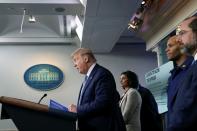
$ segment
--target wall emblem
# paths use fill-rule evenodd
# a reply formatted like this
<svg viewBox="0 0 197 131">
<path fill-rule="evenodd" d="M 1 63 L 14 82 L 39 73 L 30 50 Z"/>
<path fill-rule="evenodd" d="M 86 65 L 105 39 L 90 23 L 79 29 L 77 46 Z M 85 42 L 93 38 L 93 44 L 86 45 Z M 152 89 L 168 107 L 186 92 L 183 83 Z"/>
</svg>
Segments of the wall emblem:
<svg viewBox="0 0 197 131">
<path fill-rule="evenodd" d="M 24 80 L 26 84 L 35 89 L 40 90 L 46 91 L 47 90 L 52 90 L 58 87 L 62 84 L 64 79 L 64 75 L 62 71 L 57 67 L 53 65 L 47 64 L 37 64 L 39 65 L 35 65 L 26 70 L 26 72 L 24 74 Z"/>
</svg>

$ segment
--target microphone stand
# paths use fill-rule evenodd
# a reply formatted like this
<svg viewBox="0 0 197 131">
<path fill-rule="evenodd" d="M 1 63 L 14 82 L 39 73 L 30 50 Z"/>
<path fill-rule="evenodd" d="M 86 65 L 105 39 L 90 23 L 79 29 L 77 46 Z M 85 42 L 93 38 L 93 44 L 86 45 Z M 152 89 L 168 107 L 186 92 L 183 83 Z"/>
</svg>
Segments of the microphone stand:
<svg viewBox="0 0 197 131">
<path fill-rule="evenodd" d="M 39 105 L 40 103 L 41 102 L 43 98 L 47 96 L 47 94 L 44 94 L 40 99 L 38 103 Z"/>
</svg>

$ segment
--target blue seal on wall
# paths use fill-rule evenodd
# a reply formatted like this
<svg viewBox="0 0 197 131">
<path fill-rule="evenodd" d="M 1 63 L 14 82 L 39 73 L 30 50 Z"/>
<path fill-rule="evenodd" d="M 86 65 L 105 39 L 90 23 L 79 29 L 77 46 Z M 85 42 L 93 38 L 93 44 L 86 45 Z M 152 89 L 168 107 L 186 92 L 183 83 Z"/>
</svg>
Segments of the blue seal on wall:
<svg viewBox="0 0 197 131">
<path fill-rule="evenodd" d="M 35 89 L 46 91 L 46 90 L 50 90 L 54 89 L 58 87 L 62 84 L 64 79 L 64 75 L 62 71 L 57 67 L 53 65 L 47 64 L 37 64 L 39 65 L 35 65 L 26 70 L 25 74 L 24 75 L 24 80 L 26 84 Z"/>
</svg>

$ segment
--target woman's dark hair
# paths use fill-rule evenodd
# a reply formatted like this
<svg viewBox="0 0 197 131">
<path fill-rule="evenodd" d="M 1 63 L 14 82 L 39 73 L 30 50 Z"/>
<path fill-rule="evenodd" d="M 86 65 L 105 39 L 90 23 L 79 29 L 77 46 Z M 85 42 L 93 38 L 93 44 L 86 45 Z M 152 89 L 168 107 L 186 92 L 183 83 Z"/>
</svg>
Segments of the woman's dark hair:
<svg viewBox="0 0 197 131">
<path fill-rule="evenodd" d="M 137 74 L 131 71 L 124 71 L 126 72 L 122 72 L 121 75 L 123 75 L 127 76 L 128 80 L 129 87 L 136 88 L 134 89 L 138 88 L 139 83 L 138 78 L 138 76 L 136 75 Z"/>
</svg>

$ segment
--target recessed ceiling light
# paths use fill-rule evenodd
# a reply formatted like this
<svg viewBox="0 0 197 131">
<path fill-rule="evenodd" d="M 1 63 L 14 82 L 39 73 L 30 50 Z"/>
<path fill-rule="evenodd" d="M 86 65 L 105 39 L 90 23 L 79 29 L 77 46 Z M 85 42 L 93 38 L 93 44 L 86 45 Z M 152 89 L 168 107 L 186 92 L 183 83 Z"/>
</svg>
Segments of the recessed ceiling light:
<svg viewBox="0 0 197 131">
<path fill-rule="evenodd" d="M 65 10 L 65 9 L 61 7 L 58 7 L 54 9 L 56 12 L 64 12 Z"/>
</svg>

